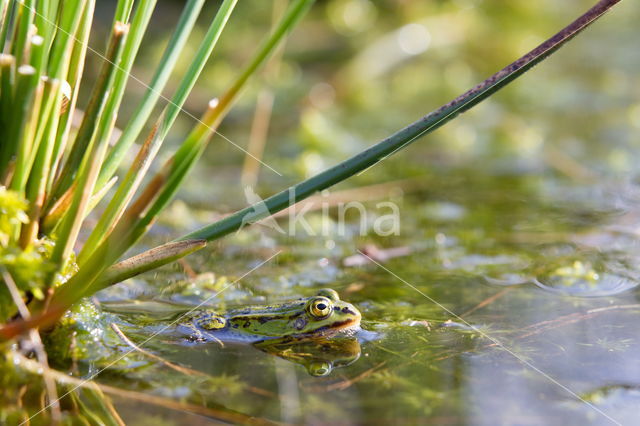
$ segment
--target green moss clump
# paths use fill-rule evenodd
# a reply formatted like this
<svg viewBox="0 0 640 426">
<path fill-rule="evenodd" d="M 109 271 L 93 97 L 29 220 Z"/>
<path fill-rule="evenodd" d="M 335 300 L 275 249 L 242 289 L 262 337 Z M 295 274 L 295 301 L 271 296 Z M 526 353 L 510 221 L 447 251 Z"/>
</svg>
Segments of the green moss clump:
<svg viewBox="0 0 640 426">
<path fill-rule="evenodd" d="M 49 260 L 54 244 L 50 239 L 40 239 L 26 248 L 22 248 L 19 243 L 19 226 L 27 222 L 28 218 L 26 213 L 28 206 L 26 201 L 15 192 L 0 186 L 0 265 L 6 269 L 14 280 L 25 301 L 30 299 L 43 300 L 45 290 L 48 285 L 48 280 L 54 270 L 54 266 Z M 0 290 L 0 321 L 6 322 L 17 313 L 17 308 L 13 302 L 6 285 L 1 285 Z M 57 277 L 56 281 L 60 281 L 63 277 Z"/>
</svg>

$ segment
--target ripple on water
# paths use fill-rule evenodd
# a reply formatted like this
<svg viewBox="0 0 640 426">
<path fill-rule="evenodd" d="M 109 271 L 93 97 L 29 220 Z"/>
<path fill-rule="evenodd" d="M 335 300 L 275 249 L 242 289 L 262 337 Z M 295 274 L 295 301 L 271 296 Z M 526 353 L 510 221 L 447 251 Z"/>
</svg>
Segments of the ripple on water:
<svg viewBox="0 0 640 426">
<path fill-rule="evenodd" d="M 555 293 L 581 297 L 594 297 L 615 295 L 635 288 L 640 282 L 640 272 L 637 268 L 638 258 L 629 254 L 617 251 L 605 252 L 594 250 L 582 251 L 578 250 L 571 254 L 553 259 L 548 259 L 548 263 L 536 268 L 536 277 L 532 282 L 540 288 Z"/>
</svg>

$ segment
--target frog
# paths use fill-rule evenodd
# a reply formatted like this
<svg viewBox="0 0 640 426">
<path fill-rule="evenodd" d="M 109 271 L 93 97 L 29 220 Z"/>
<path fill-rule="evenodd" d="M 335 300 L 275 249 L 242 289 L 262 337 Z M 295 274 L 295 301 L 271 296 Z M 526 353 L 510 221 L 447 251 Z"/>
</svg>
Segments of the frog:
<svg viewBox="0 0 640 426">
<path fill-rule="evenodd" d="M 185 321 L 179 324 L 180 331 L 187 334 L 191 341 L 205 341 L 253 343 L 269 342 L 285 344 L 311 338 L 327 338 L 339 333 L 347 334 L 360 328 L 361 314 L 356 307 L 349 303 L 341 300 L 337 292 L 329 288 L 319 290 L 314 296 L 271 305 L 245 307 L 224 312 L 219 312 L 210 309 L 198 310 L 190 313 Z"/>
</svg>

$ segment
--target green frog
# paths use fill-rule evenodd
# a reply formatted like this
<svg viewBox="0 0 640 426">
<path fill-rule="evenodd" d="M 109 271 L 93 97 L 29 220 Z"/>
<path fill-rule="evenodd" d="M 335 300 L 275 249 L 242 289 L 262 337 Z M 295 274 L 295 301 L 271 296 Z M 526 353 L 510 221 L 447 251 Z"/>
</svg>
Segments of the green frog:
<svg viewBox="0 0 640 426">
<path fill-rule="evenodd" d="M 193 312 L 186 321 L 180 324 L 179 331 L 188 333 L 193 341 L 227 341 L 253 343 L 272 341 L 280 343 L 288 343 L 310 338 L 333 336 L 338 332 L 357 329 L 361 319 L 361 314 L 354 306 L 341 300 L 334 289 L 322 289 L 314 296 L 274 305 L 245 307 L 221 313 L 210 310 L 202 310 Z"/>
</svg>

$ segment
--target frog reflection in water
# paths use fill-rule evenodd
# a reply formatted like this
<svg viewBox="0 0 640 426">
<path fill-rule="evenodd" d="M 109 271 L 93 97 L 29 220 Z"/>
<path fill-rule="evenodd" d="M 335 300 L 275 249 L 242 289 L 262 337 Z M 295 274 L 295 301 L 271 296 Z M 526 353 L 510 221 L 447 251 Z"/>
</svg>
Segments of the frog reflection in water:
<svg viewBox="0 0 640 426">
<path fill-rule="evenodd" d="M 333 369 L 347 366 L 352 364 L 359 359 L 361 352 L 360 344 L 357 338 L 353 336 L 341 336 L 328 339 L 323 337 L 306 339 L 294 342 L 273 343 L 269 340 L 254 344 L 259 349 L 270 354 L 275 355 L 284 359 L 304 366 L 309 374 L 313 376 L 325 376 L 331 373 Z"/>
<path fill-rule="evenodd" d="M 360 354 L 360 346 L 357 338 L 345 336 L 359 328 L 361 314 L 354 306 L 341 300 L 335 290 L 322 288 L 315 296 L 275 305 L 248 307 L 222 313 L 206 310 L 194 312 L 186 322 L 180 324 L 179 330 L 188 334 L 191 341 L 210 341 L 251 343 L 260 350 L 303 365 L 310 374 L 317 376 L 327 375 L 333 368 L 348 365 L 357 360 Z M 339 333 L 344 336 L 331 338 Z"/>
</svg>

